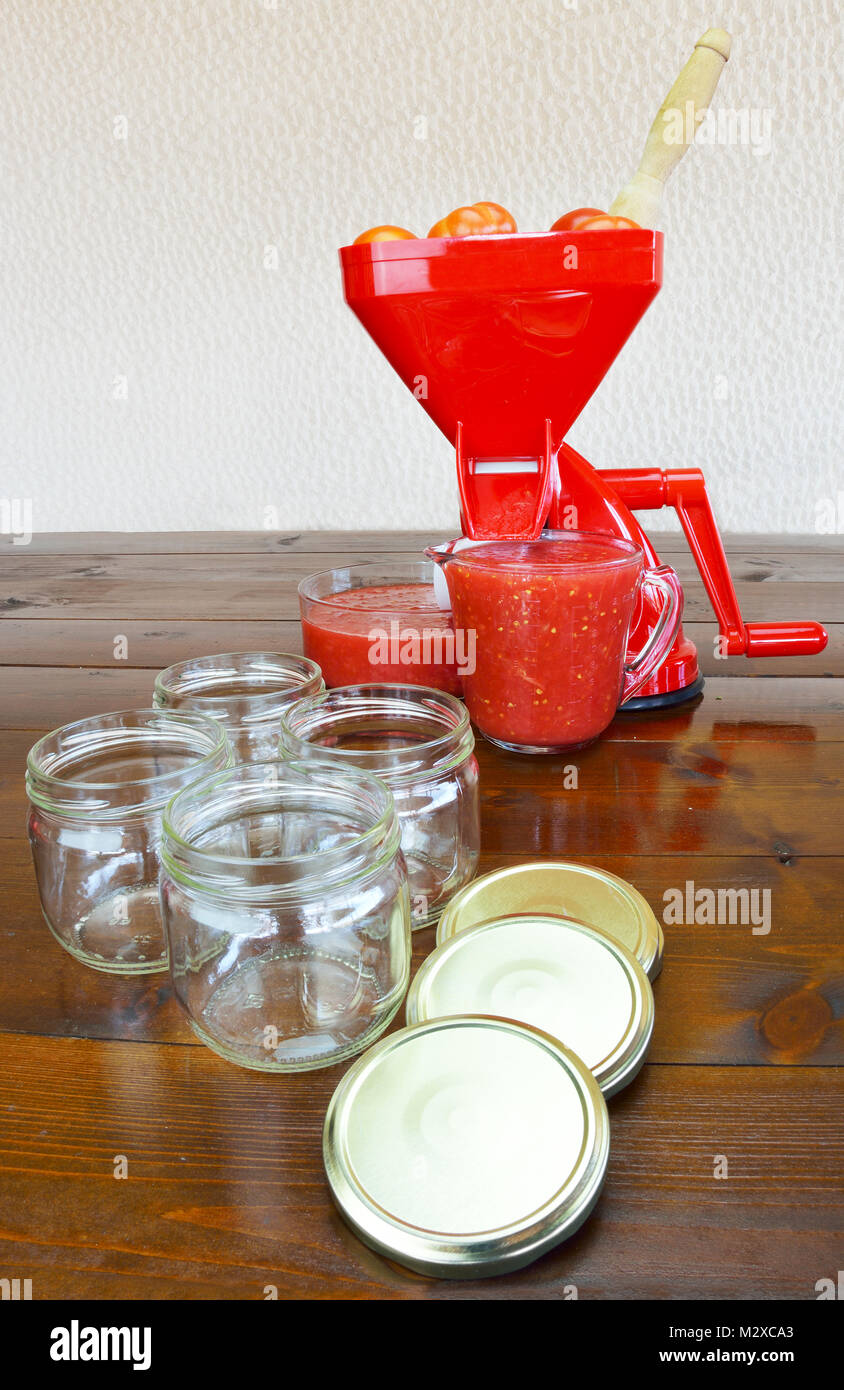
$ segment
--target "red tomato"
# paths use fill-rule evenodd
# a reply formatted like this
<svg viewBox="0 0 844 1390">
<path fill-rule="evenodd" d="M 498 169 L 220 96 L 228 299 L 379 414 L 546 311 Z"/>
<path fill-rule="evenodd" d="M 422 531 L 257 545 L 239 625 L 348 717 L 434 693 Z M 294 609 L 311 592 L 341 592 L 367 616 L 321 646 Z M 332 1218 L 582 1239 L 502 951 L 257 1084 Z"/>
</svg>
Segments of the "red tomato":
<svg viewBox="0 0 844 1390">
<path fill-rule="evenodd" d="M 518 229 L 514 218 L 505 208 L 496 203 L 483 201 L 475 204 L 474 206 L 488 222 L 492 230 L 499 234 L 516 233 Z"/>
<path fill-rule="evenodd" d="M 596 217 L 602 217 L 606 215 L 601 210 L 593 208 L 579 208 L 568 213 L 559 218 L 552 226 L 551 231 L 574 231 L 579 230 L 584 222 Z"/>
<path fill-rule="evenodd" d="M 354 245 L 360 244 L 405 239 L 417 239 L 414 233 L 400 227 L 392 225 L 381 225 L 365 231 L 355 238 Z"/>
<path fill-rule="evenodd" d="M 587 208 L 582 208 L 566 214 L 555 222 L 552 227 L 551 231 L 617 230 L 624 229 L 639 229 L 639 225 L 627 218 L 621 217 L 612 217 L 608 214 L 597 209 Z"/>
<path fill-rule="evenodd" d="M 614 217 L 605 214 L 592 218 L 582 223 L 579 230 L 609 230 L 640 229 L 639 224 L 628 218 L 618 216 Z"/>
<path fill-rule="evenodd" d="M 428 233 L 430 238 L 445 237 L 461 237 L 473 235 L 516 233 L 517 229 L 516 221 L 509 212 L 500 205 L 490 202 L 480 202 L 473 205 L 457 208 L 446 217 L 435 223 Z"/>
</svg>

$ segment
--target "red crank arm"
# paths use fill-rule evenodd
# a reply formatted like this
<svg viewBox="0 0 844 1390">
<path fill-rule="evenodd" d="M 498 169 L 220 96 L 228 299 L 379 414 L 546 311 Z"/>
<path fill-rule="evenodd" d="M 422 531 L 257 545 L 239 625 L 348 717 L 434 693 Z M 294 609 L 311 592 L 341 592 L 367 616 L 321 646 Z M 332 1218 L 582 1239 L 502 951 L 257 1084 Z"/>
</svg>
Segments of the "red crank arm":
<svg viewBox="0 0 844 1390">
<path fill-rule="evenodd" d="M 825 629 L 817 622 L 744 623 L 702 474 L 699 470 L 654 470 L 602 470 L 601 474 L 631 509 L 648 509 L 671 505 L 677 513 L 716 615 L 728 655 L 744 654 L 750 657 L 785 656 L 816 654 L 826 647 L 828 639 Z"/>
</svg>

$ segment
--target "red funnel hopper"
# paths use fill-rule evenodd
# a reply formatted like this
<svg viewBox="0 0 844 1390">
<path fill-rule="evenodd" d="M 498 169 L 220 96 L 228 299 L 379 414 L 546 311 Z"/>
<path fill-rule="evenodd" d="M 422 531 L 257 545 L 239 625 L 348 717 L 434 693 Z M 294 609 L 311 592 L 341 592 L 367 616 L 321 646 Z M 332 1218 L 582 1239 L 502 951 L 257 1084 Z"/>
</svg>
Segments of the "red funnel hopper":
<svg viewBox="0 0 844 1390">
<path fill-rule="evenodd" d="M 697 469 L 594 469 L 563 439 L 660 287 L 663 236 L 647 230 L 594 231 L 412 240 L 355 245 L 341 250 L 346 300 L 401 377 L 456 449 L 464 534 L 473 537 L 537 537 L 546 524 L 614 534 L 636 542 L 652 566 L 659 558 L 633 511 L 671 506 L 677 512 L 718 618 L 723 655 L 788 656 L 822 651 L 828 638 L 817 622 L 743 623 L 702 474 Z M 681 633 L 672 654 L 643 691 L 643 699 L 669 703 L 686 698 L 701 688 L 694 647 Z M 631 640 L 636 651 L 659 615 L 645 598 Z"/>
<path fill-rule="evenodd" d="M 402 379 L 456 448 L 465 533 L 471 536 L 538 536 L 547 517 L 558 476 L 555 460 L 565 436 L 661 286 L 662 234 L 628 230 L 382 242 L 342 248 L 341 254 L 346 300 Z"/>
</svg>

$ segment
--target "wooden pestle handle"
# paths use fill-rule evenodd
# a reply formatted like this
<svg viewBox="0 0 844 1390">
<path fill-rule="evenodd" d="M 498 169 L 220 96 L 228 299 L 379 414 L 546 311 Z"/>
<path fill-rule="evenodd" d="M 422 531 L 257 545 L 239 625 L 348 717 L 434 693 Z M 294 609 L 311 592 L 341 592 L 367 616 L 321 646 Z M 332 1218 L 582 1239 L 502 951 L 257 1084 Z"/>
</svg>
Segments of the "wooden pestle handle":
<svg viewBox="0 0 844 1390">
<path fill-rule="evenodd" d="M 639 168 L 631 180 L 620 192 L 609 209 L 610 215 L 627 217 L 644 227 L 653 227 L 658 219 L 664 184 L 689 147 L 686 116 L 688 103 L 693 103 L 695 123 L 690 135 L 693 140 L 698 120 L 707 110 L 730 52 L 732 38 L 724 29 L 709 29 L 697 43 L 693 52 L 669 91 L 648 134 Z M 668 112 L 677 112 L 683 123 L 683 138 L 669 144 L 665 138 L 668 127 L 666 117 Z"/>
</svg>

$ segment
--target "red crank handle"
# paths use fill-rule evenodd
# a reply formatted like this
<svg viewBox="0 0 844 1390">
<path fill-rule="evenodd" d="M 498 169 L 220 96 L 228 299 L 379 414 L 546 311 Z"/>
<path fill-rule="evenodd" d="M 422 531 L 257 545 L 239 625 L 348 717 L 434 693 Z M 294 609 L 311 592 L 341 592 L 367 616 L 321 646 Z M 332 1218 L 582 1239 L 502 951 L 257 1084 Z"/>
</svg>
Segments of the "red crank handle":
<svg viewBox="0 0 844 1390">
<path fill-rule="evenodd" d="M 815 622 L 745 623 L 741 616 L 726 557 L 708 497 L 703 476 L 699 470 L 632 470 L 603 470 L 600 474 L 632 509 L 673 506 L 679 518 L 717 618 L 727 654 L 756 657 L 815 655 L 825 649 L 829 638 L 823 626 Z"/>
<path fill-rule="evenodd" d="M 754 622 L 744 624 L 746 642 L 745 653 L 747 657 L 795 656 L 816 654 L 827 648 L 828 634 L 822 625 L 813 621 L 776 623 Z"/>
</svg>

